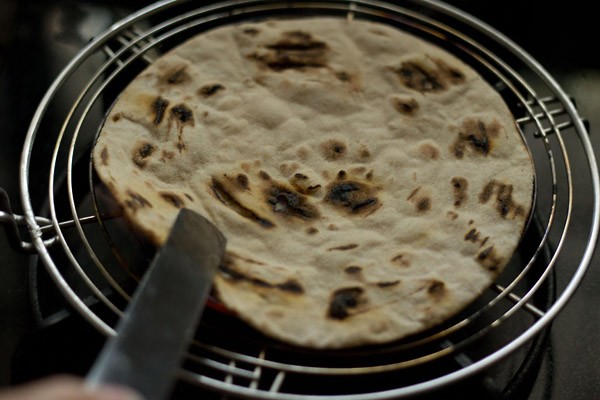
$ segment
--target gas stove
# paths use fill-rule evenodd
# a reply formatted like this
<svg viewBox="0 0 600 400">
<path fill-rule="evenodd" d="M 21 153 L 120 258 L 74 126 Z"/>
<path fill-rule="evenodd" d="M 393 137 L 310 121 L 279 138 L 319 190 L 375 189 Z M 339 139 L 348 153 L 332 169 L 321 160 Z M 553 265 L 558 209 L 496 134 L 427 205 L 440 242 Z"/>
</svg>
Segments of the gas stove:
<svg viewBox="0 0 600 400">
<path fill-rule="evenodd" d="M 458 334 L 441 335 L 443 339 L 420 345 L 404 342 L 390 348 L 371 348 L 354 352 L 317 354 L 274 344 L 218 310 L 209 311 L 193 353 L 181 372 L 175 398 L 191 398 L 199 394 L 252 397 L 310 395 L 318 388 L 319 395 L 352 394 L 368 397 L 382 391 L 394 397 L 438 398 L 459 395 L 464 398 L 593 399 L 600 397 L 600 357 L 593 351 L 599 347 L 600 310 L 590 306 L 596 304 L 598 268 L 587 252 L 594 225 L 594 190 L 585 145 L 578 136 L 588 125 L 590 142 L 597 143 L 597 136 L 600 75 L 598 60 L 585 46 L 594 25 L 582 5 L 556 9 L 533 2 L 524 4 L 515 1 L 478 4 L 459 0 L 450 3 L 489 24 L 493 36 L 503 42 L 505 34 L 520 46 L 507 48 L 489 40 L 487 29 L 463 13 L 436 3 L 405 1 L 392 5 L 388 12 L 396 23 L 422 33 L 434 29 L 464 47 L 475 64 L 492 66 L 481 69 L 505 97 L 515 101 L 514 113 L 525 136 L 536 138 L 539 188 L 550 188 L 538 196 L 537 212 L 506 281 L 497 284 L 475 309 L 490 308 L 499 302 L 503 306 Z M 187 6 L 156 9 L 153 17 L 129 16 L 147 4 L 140 2 L 7 2 L 3 16 L 0 94 L 2 133 L 0 137 L 0 185 L 11 199 L 10 206 L 3 197 L 0 217 L 8 233 L 0 237 L 0 264 L 4 270 L 0 284 L 0 385 L 18 383 L 61 372 L 85 375 L 126 301 L 118 292 L 130 293 L 133 283 L 96 284 L 103 277 L 90 274 L 91 287 L 67 266 L 80 263 L 84 269 L 97 263 L 81 243 L 66 251 L 53 244 L 52 212 L 56 213 L 64 243 L 79 242 L 78 230 L 88 239 L 106 242 L 105 232 L 121 232 L 108 220 L 99 232 L 91 232 L 99 215 L 107 216 L 111 210 L 95 210 L 94 183 L 85 155 L 109 100 L 98 101 L 87 111 L 75 110 L 74 121 L 83 114 L 90 122 L 82 125 L 76 146 L 56 145 L 57 138 L 47 131 L 60 131 L 63 120 L 84 86 L 107 58 L 115 60 L 106 75 L 122 67 L 127 75 L 127 57 L 133 56 L 132 70 L 140 69 L 151 55 L 156 35 L 143 36 L 164 21 L 195 8 Z M 29 156 L 27 196 L 36 217 L 34 222 L 48 231 L 42 234 L 42 250 L 24 256 L 10 246 L 9 239 L 28 250 L 30 238 L 22 226 L 13 231 L 8 215 L 28 214 L 18 197 L 23 183 L 18 180 L 23 148 Z M 379 2 L 319 2 L 319 12 L 382 18 Z M 63 80 L 67 83 L 55 91 L 43 115 L 34 114 L 48 88 L 74 58 L 82 64 Z M 277 14 L 272 5 L 256 10 L 230 3 L 213 14 L 228 21 L 258 12 Z M 122 19 L 140 18 L 91 50 L 84 58 L 78 52 Z M 93 245 L 100 259 L 126 253 L 115 243 L 102 251 Z M 54 167 L 54 201 L 48 203 L 48 164 Z M 25 139 L 32 121 L 39 123 L 39 132 L 30 148 Z M 382 373 L 355 374 L 344 367 L 381 368 Z M 448 352 L 432 366 L 418 361 L 429 355 Z M 555 79 L 572 98 L 564 100 L 552 90 Z M 444 327 L 452 331 L 454 325 L 477 312 L 470 309 Z M 107 88 L 104 95 L 111 100 L 120 83 Z M 464 346 L 490 330 L 482 344 Z M 513 285 L 524 265 L 529 275 Z M 74 165 L 72 174 L 66 173 L 69 158 Z M 549 73 L 538 74 L 538 61 Z M 573 117 L 570 103 L 575 102 L 578 113 Z M 69 300 L 70 289 L 76 294 L 78 301 Z M 135 257 L 129 264 L 145 263 Z M 297 2 L 287 2 L 276 7 L 287 7 Z M 152 50 L 138 55 L 145 45 Z M 114 233 L 108 235 L 111 242 L 117 241 Z M 497 319 L 502 327 L 491 329 Z M 521 336 L 532 328 L 536 334 Z M 72 201 L 78 218 L 73 218 Z"/>
</svg>

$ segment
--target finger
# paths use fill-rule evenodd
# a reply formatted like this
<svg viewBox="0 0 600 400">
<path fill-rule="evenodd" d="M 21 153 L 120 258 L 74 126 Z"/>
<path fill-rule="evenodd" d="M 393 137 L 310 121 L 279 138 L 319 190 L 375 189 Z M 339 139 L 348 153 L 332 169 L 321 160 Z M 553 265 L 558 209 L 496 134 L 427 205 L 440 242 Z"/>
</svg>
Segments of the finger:
<svg viewBox="0 0 600 400">
<path fill-rule="evenodd" d="M 92 391 L 86 388 L 81 379 L 69 376 L 56 376 L 31 383 L 19 386 L 13 389 L 0 392 L 0 400 L 142 400 L 141 397 L 130 390 L 122 387 L 112 386 L 102 386 Z"/>
</svg>

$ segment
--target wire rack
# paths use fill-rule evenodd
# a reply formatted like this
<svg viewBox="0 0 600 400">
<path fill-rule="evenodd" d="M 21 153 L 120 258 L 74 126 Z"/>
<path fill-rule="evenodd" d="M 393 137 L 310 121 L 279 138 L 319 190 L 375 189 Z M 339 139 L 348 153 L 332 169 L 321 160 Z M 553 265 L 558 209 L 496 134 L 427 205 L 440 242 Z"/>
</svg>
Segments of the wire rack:
<svg viewBox="0 0 600 400">
<path fill-rule="evenodd" d="M 586 127 L 573 104 L 549 74 L 523 50 L 489 26 L 444 3 L 411 0 L 391 3 L 372 1 L 243 1 L 204 6 L 191 1 L 165 1 L 156 3 L 120 21 L 90 43 L 65 68 L 50 87 L 34 115 L 23 147 L 20 177 L 23 216 L 12 214 L 6 196 L 0 193 L 0 218 L 17 248 L 38 254 L 54 282 L 70 304 L 103 335 L 115 335 L 113 326 L 120 317 L 148 261 L 148 246 L 133 234 L 95 176 L 91 163 L 91 149 L 106 112 L 126 85 L 161 54 L 194 35 L 225 24 L 295 16 L 327 15 L 350 19 L 367 19 L 404 29 L 450 51 L 474 68 L 495 88 L 509 106 L 533 156 L 536 170 L 536 190 L 534 214 L 519 248 L 500 279 L 470 307 L 439 327 L 396 343 L 342 351 L 313 351 L 291 347 L 264 337 L 213 304 L 206 313 L 179 375 L 181 381 L 222 394 L 256 398 L 337 398 L 370 399 L 407 397 L 428 392 L 478 374 L 527 346 L 547 327 L 568 301 L 583 278 L 595 247 L 599 223 L 599 181 L 596 163 Z M 30 239 L 22 240 L 22 226 L 27 228 Z M 554 283 L 554 270 L 561 269 L 561 279 Z M 588 221 L 585 226 L 572 224 L 573 219 Z"/>
</svg>

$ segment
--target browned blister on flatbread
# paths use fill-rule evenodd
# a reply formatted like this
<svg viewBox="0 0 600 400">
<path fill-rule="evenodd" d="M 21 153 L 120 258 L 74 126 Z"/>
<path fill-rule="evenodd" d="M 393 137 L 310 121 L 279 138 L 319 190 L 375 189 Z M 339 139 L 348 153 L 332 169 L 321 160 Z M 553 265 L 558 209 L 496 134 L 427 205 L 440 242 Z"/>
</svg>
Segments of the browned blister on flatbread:
<svg viewBox="0 0 600 400">
<path fill-rule="evenodd" d="M 367 21 L 318 18 L 243 24 L 218 28 L 193 38 L 163 56 L 130 83 L 108 115 L 94 149 L 94 166 L 135 226 L 157 245 L 163 243 L 180 208 L 190 207 L 213 221 L 228 237 L 227 255 L 215 280 L 215 292 L 221 301 L 242 319 L 268 336 L 296 345 L 318 348 L 340 348 L 393 341 L 428 329 L 457 313 L 484 291 L 502 271 L 518 243 L 532 207 L 534 170 L 527 147 L 501 97 L 471 68 L 443 50 L 396 29 Z"/>
</svg>

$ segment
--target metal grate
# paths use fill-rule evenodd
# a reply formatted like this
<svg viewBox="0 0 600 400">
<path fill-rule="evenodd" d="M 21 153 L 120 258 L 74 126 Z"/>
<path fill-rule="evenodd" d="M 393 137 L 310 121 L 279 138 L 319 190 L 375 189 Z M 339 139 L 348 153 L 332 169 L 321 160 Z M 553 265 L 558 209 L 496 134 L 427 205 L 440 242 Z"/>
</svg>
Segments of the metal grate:
<svg viewBox="0 0 600 400">
<path fill-rule="evenodd" d="M 105 113 L 129 81 L 161 54 L 190 37 L 212 27 L 244 21 L 300 15 L 325 15 L 353 19 L 370 19 L 412 32 L 454 53 L 479 72 L 505 99 L 534 157 L 536 172 L 536 193 L 534 214 L 520 247 L 499 280 L 470 307 L 438 328 L 396 343 L 342 351 L 314 351 L 298 349 L 267 339 L 215 306 L 207 312 L 179 377 L 184 381 L 219 393 L 252 398 L 326 398 L 352 395 L 354 399 L 398 398 L 421 394 L 477 374 L 516 352 L 537 336 L 560 311 L 577 288 L 589 264 L 598 234 L 600 190 L 596 163 L 586 129 L 573 104 L 552 78 L 527 54 L 501 34 L 464 13 L 440 2 L 408 0 L 391 3 L 372 1 L 253 1 L 245 0 L 197 8 L 189 1 L 162 1 L 144 9 L 119 22 L 89 44 L 69 64 L 50 87 L 33 118 L 23 150 L 20 172 L 24 216 L 12 215 L 7 201 L 3 203 L 0 219 L 12 233 L 18 247 L 38 253 L 53 280 L 72 306 L 103 334 L 114 335 L 113 323 L 119 318 L 148 260 L 147 244 L 133 234 L 97 180 L 91 165 L 91 149 Z M 568 281 L 556 282 L 557 297 L 547 296 L 554 288 L 550 278 L 554 268 L 568 269 Z M 589 226 L 572 227 L 573 213 L 586 216 Z M 28 226 L 31 242 L 19 239 L 19 226 Z M 561 250 L 567 246 L 576 251 L 577 259 L 565 259 Z M 582 187 L 592 188 L 593 198 L 579 196 Z M 56 110 L 66 103 L 70 107 L 58 116 Z"/>
</svg>

